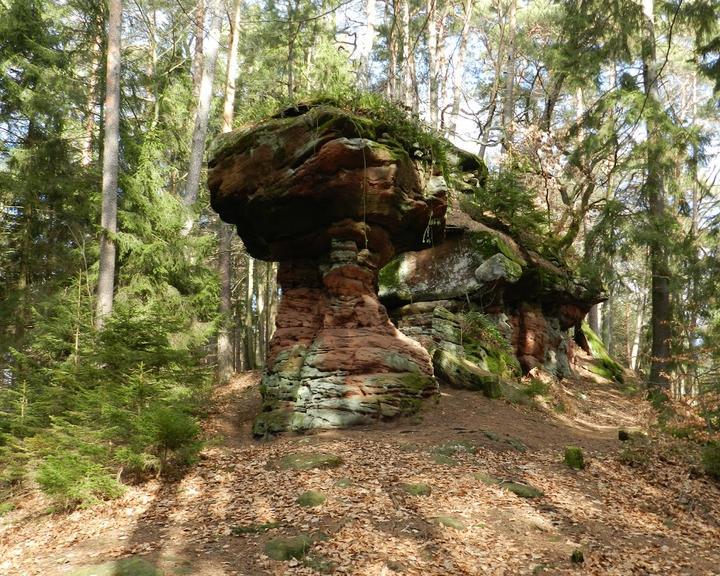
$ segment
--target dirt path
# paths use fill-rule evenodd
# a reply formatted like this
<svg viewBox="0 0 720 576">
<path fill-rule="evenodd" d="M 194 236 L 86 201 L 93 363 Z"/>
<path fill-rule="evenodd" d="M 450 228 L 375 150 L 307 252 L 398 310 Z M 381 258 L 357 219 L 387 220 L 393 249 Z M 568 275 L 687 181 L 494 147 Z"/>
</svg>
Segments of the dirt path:
<svg viewBox="0 0 720 576">
<path fill-rule="evenodd" d="M 0 518 L 0 573 L 4 576 L 90 574 L 125 575 L 313 575 L 322 573 L 359 575 L 611 574 L 720 575 L 720 489 L 701 477 L 690 477 L 683 448 L 672 444 L 630 459 L 617 437 L 618 427 L 642 428 L 650 415 L 644 404 L 603 383 L 586 380 L 553 389 L 547 409 L 488 400 L 471 392 L 444 390 L 437 404 L 430 402 L 418 417 L 372 427 L 302 436 L 288 435 L 265 443 L 251 440 L 251 423 L 260 406 L 256 373 L 245 373 L 217 391 L 215 409 L 206 427 L 211 439 L 197 466 L 176 482 L 132 487 L 123 498 L 91 510 L 45 514 L 48 503 L 38 496 L 28 497 L 16 510 Z M 312 535 L 313 545 L 304 560 L 275 561 L 264 554 L 268 540 L 300 534 Z M 305 454 L 328 453 L 342 458 L 342 465 L 329 469 L 283 470 L 274 465 L 280 457 L 299 452 Z M 575 472 L 562 463 L 562 450 L 569 444 L 582 446 L 589 465 Z M 531 485 L 544 493 L 536 498 L 521 498 L 499 480 Z M 301 507 L 295 499 L 308 489 L 318 491 L 327 499 L 317 507 Z M 407 493 L 405 484 L 426 485 L 431 494 L 418 496 Z M 584 565 L 573 564 L 569 558 L 574 550 L 583 551 Z M 130 558 L 130 564 L 103 564 L 119 558 Z M 85 573 L 77 570 L 88 565 L 103 565 Z"/>
</svg>

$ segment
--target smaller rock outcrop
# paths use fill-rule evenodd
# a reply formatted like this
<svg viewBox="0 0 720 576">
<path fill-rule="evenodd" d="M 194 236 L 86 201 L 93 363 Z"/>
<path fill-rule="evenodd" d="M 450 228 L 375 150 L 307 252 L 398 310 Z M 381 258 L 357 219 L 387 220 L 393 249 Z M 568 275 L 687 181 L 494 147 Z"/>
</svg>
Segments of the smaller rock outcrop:
<svg viewBox="0 0 720 576">
<path fill-rule="evenodd" d="M 485 214 L 474 201 L 472 193 L 458 191 L 457 187 L 450 190 L 444 242 L 419 251 L 410 251 L 395 258 L 380 273 L 379 295 L 400 329 L 420 342 L 434 355 L 435 372 L 452 385 L 481 390 L 490 395 L 496 394 L 485 371 L 494 374 L 497 380 L 541 367 L 559 378 L 572 375 L 571 361 L 576 338 L 584 340 L 580 323 L 594 303 L 604 300 L 602 287 L 578 276 L 566 264 L 552 261 L 520 240 L 522 233 Z M 472 371 L 468 363 L 476 365 L 482 372 Z"/>
</svg>

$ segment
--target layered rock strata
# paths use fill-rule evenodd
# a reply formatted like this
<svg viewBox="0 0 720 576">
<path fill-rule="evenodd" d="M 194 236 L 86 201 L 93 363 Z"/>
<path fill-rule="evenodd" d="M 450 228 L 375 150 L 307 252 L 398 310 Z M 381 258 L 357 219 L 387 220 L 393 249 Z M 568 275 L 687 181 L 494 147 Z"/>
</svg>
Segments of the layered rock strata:
<svg viewBox="0 0 720 576">
<path fill-rule="evenodd" d="M 441 356 L 434 360 L 437 373 L 448 372 L 452 359 L 458 367 L 467 359 L 499 378 L 525 373 L 538 367 L 560 378 L 572 375 L 571 359 L 575 345 L 586 345 L 580 324 L 592 305 L 605 299 L 601 287 L 577 276 L 564 264 L 553 262 L 519 242 L 507 231 L 491 226 L 492 220 L 478 221 L 469 215 L 476 211 L 465 195 L 453 191 L 446 219 L 446 238 L 444 242 L 421 251 L 411 251 L 397 257 L 382 270 L 380 276 L 380 295 L 400 329 L 418 340 L 433 354 L 442 349 Z M 473 336 L 473 320 L 486 324 L 484 329 L 475 327 Z M 509 352 L 516 360 L 516 364 L 507 357 Z M 486 390 L 485 384 L 477 384 L 478 388 Z"/>
<path fill-rule="evenodd" d="M 266 371 L 262 379 L 263 412 L 256 420 L 254 430 L 256 436 L 286 430 L 341 427 L 414 412 L 422 399 L 437 392 L 430 356 L 424 347 L 395 329 L 377 295 L 378 270 L 399 252 L 422 248 L 424 241 L 443 232 L 447 188 L 442 177 L 411 157 L 382 127 L 328 105 L 303 110 L 292 111 L 245 131 L 233 133 L 221 140 L 212 154 L 208 178 L 212 205 L 224 221 L 234 223 L 249 253 L 256 258 L 279 261 L 278 281 L 282 292 L 275 333 L 271 341 Z"/>
</svg>

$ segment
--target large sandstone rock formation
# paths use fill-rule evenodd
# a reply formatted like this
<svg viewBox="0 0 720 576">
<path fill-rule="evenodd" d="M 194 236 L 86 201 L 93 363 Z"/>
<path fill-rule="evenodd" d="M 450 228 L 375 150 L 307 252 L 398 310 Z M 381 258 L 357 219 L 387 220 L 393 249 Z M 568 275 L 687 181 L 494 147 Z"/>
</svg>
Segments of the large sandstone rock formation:
<svg viewBox="0 0 720 576">
<path fill-rule="evenodd" d="M 256 421 L 254 433 L 346 426 L 415 411 L 421 399 L 437 392 L 430 356 L 422 346 L 396 329 L 377 297 L 377 272 L 400 251 L 421 249 L 424 241 L 443 228 L 447 189 L 443 179 L 422 162 L 413 161 L 408 152 L 376 123 L 329 106 L 321 106 L 290 112 L 245 131 L 230 134 L 215 147 L 208 174 L 212 205 L 224 221 L 234 223 L 252 257 L 280 261 L 278 277 L 282 295 L 262 388 L 265 409 Z"/>
<path fill-rule="evenodd" d="M 396 126 L 322 104 L 288 111 L 250 129 L 222 136 L 212 152 L 208 176 L 212 205 L 224 221 L 235 224 L 249 252 L 255 258 L 280 262 L 278 276 L 282 296 L 262 386 L 264 404 L 253 431 L 258 435 L 287 430 L 339 427 L 415 412 L 422 399 L 437 392 L 436 375 L 451 384 L 477 389 L 493 397 L 502 392 L 501 381 L 540 366 L 561 377 L 569 374 L 572 345 L 569 329 L 576 327 L 593 303 L 603 299 L 597 287 L 587 286 L 562 264 L 551 261 L 525 246 L 521 234 L 486 214 L 472 199 L 487 176 L 483 163 L 473 156 L 453 149 L 440 170 L 432 160 L 434 153 L 413 140 L 413 125 Z"/>
</svg>

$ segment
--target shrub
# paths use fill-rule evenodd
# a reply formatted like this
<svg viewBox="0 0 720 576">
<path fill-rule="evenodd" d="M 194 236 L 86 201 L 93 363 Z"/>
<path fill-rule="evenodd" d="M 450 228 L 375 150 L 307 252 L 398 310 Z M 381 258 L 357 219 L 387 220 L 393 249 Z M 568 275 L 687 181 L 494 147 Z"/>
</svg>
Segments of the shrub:
<svg viewBox="0 0 720 576">
<path fill-rule="evenodd" d="M 99 501 L 111 499 L 122 495 L 123 488 L 105 467 L 85 456 L 69 452 L 62 452 L 56 455 L 48 456 L 39 467 L 36 478 L 37 482 L 45 492 L 65 507 L 72 507 L 78 505 L 91 505 Z"/>
</svg>

